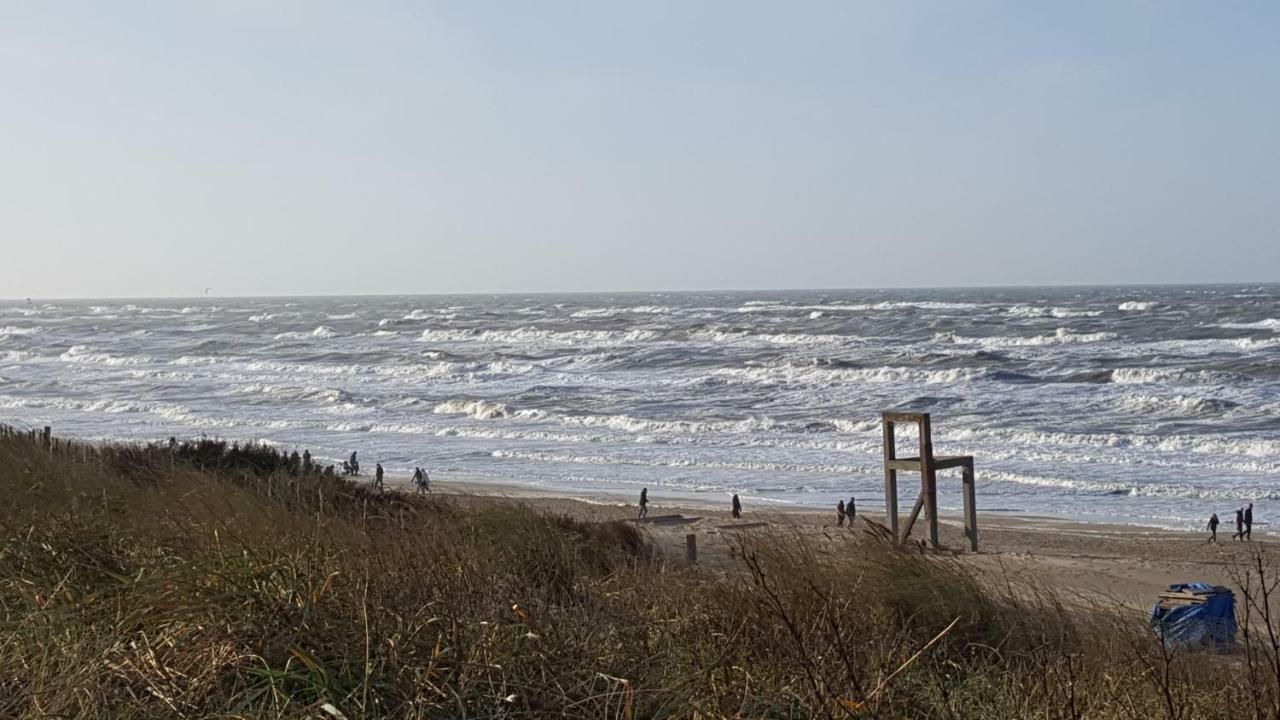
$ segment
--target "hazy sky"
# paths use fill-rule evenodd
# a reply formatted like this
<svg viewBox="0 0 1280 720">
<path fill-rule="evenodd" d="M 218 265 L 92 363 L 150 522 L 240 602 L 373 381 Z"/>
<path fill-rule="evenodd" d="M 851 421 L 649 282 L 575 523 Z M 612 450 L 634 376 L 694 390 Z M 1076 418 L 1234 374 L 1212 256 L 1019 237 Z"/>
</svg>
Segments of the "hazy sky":
<svg viewBox="0 0 1280 720">
<path fill-rule="evenodd" d="M 110 296 L 244 294 L 758 288 L 1280 280 L 1280 2 L 1101 2 L 640 2 L 78 2 L 0 1 L 0 297 Z"/>
</svg>

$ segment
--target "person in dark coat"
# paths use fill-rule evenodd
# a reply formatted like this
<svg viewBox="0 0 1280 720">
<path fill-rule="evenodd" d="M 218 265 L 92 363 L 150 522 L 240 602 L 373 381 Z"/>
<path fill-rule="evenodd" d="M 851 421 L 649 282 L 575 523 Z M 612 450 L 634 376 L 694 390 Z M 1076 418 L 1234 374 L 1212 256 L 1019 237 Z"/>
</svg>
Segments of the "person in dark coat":
<svg viewBox="0 0 1280 720">
<path fill-rule="evenodd" d="M 384 470 L 380 463 L 376 463 L 374 487 L 381 491 L 384 489 L 383 478 L 384 480 Z"/>
<path fill-rule="evenodd" d="M 856 517 L 856 504 L 855 497 L 851 496 L 846 506 L 846 515 L 851 528 Z"/>
<path fill-rule="evenodd" d="M 648 503 L 647 496 L 647 488 L 642 488 L 639 499 L 639 510 L 638 519 L 643 518 L 647 516 L 647 507 Z"/>
<path fill-rule="evenodd" d="M 732 517 L 736 519 L 741 519 L 741 504 L 738 494 L 733 494 L 731 503 Z"/>
<path fill-rule="evenodd" d="M 1244 540 L 1244 520 L 1243 509 L 1236 509 L 1235 518 L 1236 532 L 1233 534 L 1232 539 Z"/>
<path fill-rule="evenodd" d="M 1219 519 L 1215 512 L 1213 513 L 1210 518 L 1207 525 L 1207 529 L 1211 532 L 1211 536 L 1208 542 L 1217 543 L 1216 534 L 1219 523 Z"/>
<path fill-rule="evenodd" d="M 1251 541 L 1251 532 L 1253 521 L 1253 504 L 1250 502 L 1244 512 L 1243 520 L 1244 524 L 1243 539 Z"/>
<path fill-rule="evenodd" d="M 845 520 L 845 504 L 843 500 L 839 500 L 836 507 L 837 517 L 837 527 L 843 527 Z"/>
<path fill-rule="evenodd" d="M 302 468 L 304 474 L 310 474 L 313 468 L 311 456 L 308 449 L 304 449 L 302 457 Z"/>
</svg>

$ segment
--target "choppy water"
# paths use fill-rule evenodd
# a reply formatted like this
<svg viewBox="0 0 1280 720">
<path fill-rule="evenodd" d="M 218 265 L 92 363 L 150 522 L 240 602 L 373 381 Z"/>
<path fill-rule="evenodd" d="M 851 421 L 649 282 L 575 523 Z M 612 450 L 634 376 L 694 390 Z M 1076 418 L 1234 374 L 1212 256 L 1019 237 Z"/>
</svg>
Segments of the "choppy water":
<svg viewBox="0 0 1280 720">
<path fill-rule="evenodd" d="M 421 463 L 434 470 L 556 488 L 697 495 L 711 500 L 739 491 L 747 504 L 794 503 L 825 507 L 854 493 L 866 508 L 882 506 L 878 411 L 911 407 L 934 412 L 936 451 L 977 456 L 981 510 L 1046 514 L 1183 527 L 1198 526 L 1212 509 L 1224 518 L 1244 500 L 1258 501 L 1260 518 L 1280 495 L 1280 286 L 1217 287 L 798 292 L 112 301 L 0 304 L 0 419 L 90 438 L 160 439 L 172 435 L 262 439 L 336 458 L 358 448 L 366 466 L 380 459 L 393 473 Z M 958 507 L 957 482 L 944 482 L 943 507 Z"/>
</svg>

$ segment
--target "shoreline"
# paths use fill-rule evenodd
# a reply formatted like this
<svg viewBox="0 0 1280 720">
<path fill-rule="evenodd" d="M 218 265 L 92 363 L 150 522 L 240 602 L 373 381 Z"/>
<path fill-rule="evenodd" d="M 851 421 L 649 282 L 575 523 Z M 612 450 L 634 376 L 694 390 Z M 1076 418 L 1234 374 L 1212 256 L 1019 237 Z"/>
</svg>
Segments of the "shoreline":
<svg viewBox="0 0 1280 720">
<path fill-rule="evenodd" d="M 466 473 L 441 473 L 432 476 L 431 485 L 447 494 L 490 496 L 516 500 L 527 499 L 557 499 L 591 505 L 637 508 L 637 496 L 602 491 L 557 489 L 528 485 Z M 1173 535 L 1179 537 L 1206 536 L 1208 530 L 1131 522 L 1120 522 L 1062 515 L 1030 514 L 1001 510 L 983 510 L 979 508 L 979 528 L 988 523 L 996 526 L 1019 525 L 1087 529 L 1108 532 Z M 649 490 L 650 508 L 728 514 L 728 498 L 716 502 Z M 770 515 L 835 518 L 834 504 L 829 508 L 812 505 L 778 502 L 743 508 L 747 512 Z M 883 498 L 876 496 L 876 501 L 869 502 L 865 511 L 860 501 L 858 514 L 883 519 Z M 407 479 L 387 477 L 387 486 L 411 493 L 413 488 Z M 960 510 L 941 510 L 939 516 L 942 523 L 963 521 Z M 1255 536 L 1266 537 L 1268 524 L 1255 522 Z M 900 499 L 900 511 L 904 516 L 911 510 L 909 497 L 904 507 Z M 1228 522 L 1223 521 L 1218 531 L 1229 537 Z M 367 474 L 362 474 L 359 478 L 368 481 Z"/>
</svg>

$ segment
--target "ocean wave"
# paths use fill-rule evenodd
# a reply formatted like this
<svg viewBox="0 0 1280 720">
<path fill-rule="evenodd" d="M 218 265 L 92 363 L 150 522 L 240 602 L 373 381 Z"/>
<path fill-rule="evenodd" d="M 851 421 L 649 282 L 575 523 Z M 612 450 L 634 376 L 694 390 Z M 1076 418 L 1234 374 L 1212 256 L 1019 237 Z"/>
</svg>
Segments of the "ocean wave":
<svg viewBox="0 0 1280 720">
<path fill-rule="evenodd" d="M 831 474 L 854 474 L 867 472 L 864 467 L 839 464 L 797 463 L 759 461 L 755 462 L 731 462 L 702 459 L 673 457 L 659 458 L 622 457 L 607 455 L 593 455 L 539 451 L 505 450 L 492 450 L 490 456 L 497 459 L 521 459 L 545 462 L 604 465 L 633 465 L 681 468 L 712 468 L 742 470 L 769 473 L 797 472 Z"/>
<path fill-rule="evenodd" d="M 659 334 L 651 330 L 573 330 L 559 331 L 525 327 L 512 330 L 444 329 L 428 329 L 423 331 L 418 340 L 424 342 L 470 342 L 494 344 L 521 344 L 542 343 L 571 345 L 613 343 L 627 344 L 657 339 Z"/>
<path fill-rule="evenodd" d="M 512 411 L 505 404 L 487 400 L 476 399 L 474 400 L 449 400 L 436 405 L 433 409 L 433 413 L 442 415 L 455 414 L 466 415 L 481 420 L 487 420 L 503 418 L 538 419 L 547 415 L 541 410 L 524 410 Z"/>
<path fill-rule="evenodd" d="M 82 345 L 75 345 L 60 355 L 59 359 L 65 362 L 84 364 L 95 364 L 115 366 L 144 364 L 153 362 L 153 358 L 142 356 L 119 356 L 106 353 L 94 352 L 92 348 Z"/>
<path fill-rule="evenodd" d="M 923 310 L 970 310 L 983 307 L 982 304 L 962 302 L 920 301 L 885 301 L 876 303 L 844 304 L 840 303 L 793 305 L 771 304 L 765 305 L 746 303 L 734 310 L 740 313 L 760 313 L 781 311 L 863 312 L 874 311 L 888 311 L 908 309 Z"/>
<path fill-rule="evenodd" d="M 1103 311 L 1084 310 L 1061 307 L 1048 307 L 1028 305 L 1016 305 L 1009 308 L 1007 312 L 1011 316 L 1028 318 L 1051 317 L 1057 319 L 1089 317 L 1096 317 L 1101 315 Z"/>
<path fill-rule="evenodd" d="M 729 378 L 734 381 L 769 384 L 831 385 L 853 382 L 876 383 L 903 383 L 946 384 L 966 382 L 982 379 L 989 371 L 985 368 L 956 368 L 937 370 L 924 370 L 908 367 L 844 368 L 831 368 L 786 365 L 766 367 L 729 368 L 713 370 L 712 375 Z"/>
<path fill-rule="evenodd" d="M 1229 329 L 1243 329 L 1250 330 L 1254 329 L 1261 330 L 1270 330 L 1274 332 L 1280 332 L 1280 319 L 1272 318 L 1262 320 L 1248 323 L 1222 323 L 1217 326 Z"/>
<path fill-rule="evenodd" d="M 30 327 L 4 326 L 0 328 L 0 337 L 11 336 L 23 336 L 32 335 L 40 332 L 44 329 L 38 326 Z"/>
<path fill-rule="evenodd" d="M 279 333 L 273 336 L 273 340 L 287 340 L 289 339 L 298 340 L 310 338 L 329 339 L 338 337 L 339 333 L 330 326 L 320 325 L 309 332 L 299 331 L 295 331 Z"/>
<path fill-rule="evenodd" d="M 977 345 L 994 348 L 1023 347 L 1069 344 L 1084 344 L 1104 342 L 1116 339 L 1117 335 L 1111 332 L 1077 333 L 1065 328 L 1057 328 L 1053 334 L 1027 337 L 1017 336 L 1001 336 L 973 337 L 957 335 L 951 332 L 935 334 L 934 342 L 946 342 L 965 345 Z"/>
<path fill-rule="evenodd" d="M 982 479 L 1028 486 L 1059 489 L 1074 494 L 1080 493 L 1119 496 L 1205 500 L 1243 501 L 1280 500 L 1280 490 L 1269 488 L 1243 487 L 1227 487 L 1213 488 L 1180 483 L 1147 483 L 1076 479 L 1029 475 L 1020 473 L 988 470 L 982 473 Z"/>
<path fill-rule="evenodd" d="M 1146 311 L 1152 309 L 1159 304 L 1153 301 L 1127 301 L 1120 304 L 1117 309 L 1126 312 L 1131 312 Z"/>
<path fill-rule="evenodd" d="M 665 314 L 671 311 L 668 306 L 622 306 L 618 307 L 587 308 L 573 312 L 569 317 L 576 318 L 611 317 L 628 314 Z"/>
<path fill-rule="evenodd" d="M 1239 403 L 1217 398 L 1201 398 L 1179 395 L 1169 397 L 1138 394 L 1121 396 L 1114 401 L 1114 406 L 1126 413 L 1157 414 L 1164 416 L 1189 416 L 1218 415 L 1239 407 Z"/>
</svg>

